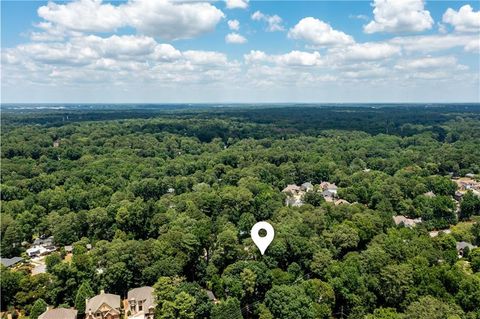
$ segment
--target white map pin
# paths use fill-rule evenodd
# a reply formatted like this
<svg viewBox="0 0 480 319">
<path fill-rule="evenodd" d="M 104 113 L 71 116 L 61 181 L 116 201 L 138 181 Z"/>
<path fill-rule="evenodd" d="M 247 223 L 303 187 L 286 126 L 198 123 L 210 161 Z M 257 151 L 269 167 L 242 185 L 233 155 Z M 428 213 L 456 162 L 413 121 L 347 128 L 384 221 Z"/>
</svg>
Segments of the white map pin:
<svg viewBox="0 0 480 319">
<path fill-rule="evenodd" d="M 273 240 L 274 236 L 274 229 L 268 222 L 262 221 L 257 223 L 252 227 L 251 232 L 251 237 L 254 242 L 259 249 L 262 255 L 264 255 L 264 253 L 270 244 Z M 259 231 L 263 228 L 266 232 L 266 236 L 262 237 L 259 235 Z"/>
</svg>

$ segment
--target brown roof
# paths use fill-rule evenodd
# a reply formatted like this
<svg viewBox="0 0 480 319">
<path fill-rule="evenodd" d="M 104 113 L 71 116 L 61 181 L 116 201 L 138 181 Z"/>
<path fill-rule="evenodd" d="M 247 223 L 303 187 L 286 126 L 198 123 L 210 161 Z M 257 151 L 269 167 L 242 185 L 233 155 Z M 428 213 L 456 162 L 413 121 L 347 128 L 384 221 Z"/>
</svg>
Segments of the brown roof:
<svg viewBox="0 0 480 319">
<path fill-rule="evenodd" d="M 297 192 L 301 190 L 302 189 L 298 186 L 294 184 L 290 184 L 281 191 L 283 192 Z"/>
<path fill-rule="evenodd" d="M 56 308 L 56 309 L 47 310 L 38 317 L 38 319 L 76 319 L 77 317 L 77 310 L 73 309 L 60 308 Z"/>
</svg>

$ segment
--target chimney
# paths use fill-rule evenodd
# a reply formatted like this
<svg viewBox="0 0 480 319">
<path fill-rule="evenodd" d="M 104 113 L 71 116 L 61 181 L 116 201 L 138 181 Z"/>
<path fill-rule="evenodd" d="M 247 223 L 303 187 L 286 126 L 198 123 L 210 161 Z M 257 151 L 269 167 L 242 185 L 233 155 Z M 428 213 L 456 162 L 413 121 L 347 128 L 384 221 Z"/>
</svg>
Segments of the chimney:
<svg viewBox="0 0 480 319">
<path fill-rule="evenodd" d="M 105 292 L 103 288 L 100 292 L 100 294 L 105 294 Z"/>
</svg>

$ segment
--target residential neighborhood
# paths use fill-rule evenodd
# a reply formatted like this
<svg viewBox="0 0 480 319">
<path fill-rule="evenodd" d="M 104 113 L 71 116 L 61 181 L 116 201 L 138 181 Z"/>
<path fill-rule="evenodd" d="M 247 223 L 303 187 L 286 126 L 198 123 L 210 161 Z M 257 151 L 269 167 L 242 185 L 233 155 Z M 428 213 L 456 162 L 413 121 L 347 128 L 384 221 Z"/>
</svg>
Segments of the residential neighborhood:
<svg viewBox="0 0 480 319">
<path fill-rule="evenodd" d="M 305 182 L 299 186 L 292 184 L 287 185 L 282 191 L 286 196 L 285 203 L 286 206 L 299 207 L 304 205 L 304 197 L 306 193 L 311 192 L 318 192 L 322 195 L 326 202 L 334 203 L 335 205 L 348 204 L 350 203 L 345 200 L 338 198 L 337 190 L 338 188 L 334 183 L 322 182 L 315 186 L 310 182 Z"/>
</svg>

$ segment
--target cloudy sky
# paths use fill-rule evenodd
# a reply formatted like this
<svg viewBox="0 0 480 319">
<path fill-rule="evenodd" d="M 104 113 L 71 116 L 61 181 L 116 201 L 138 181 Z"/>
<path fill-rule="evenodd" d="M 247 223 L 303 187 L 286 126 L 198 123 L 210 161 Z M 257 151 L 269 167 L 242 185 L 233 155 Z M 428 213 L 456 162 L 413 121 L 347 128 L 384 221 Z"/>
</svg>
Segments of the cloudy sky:
<svg viewBox="0 0 480 319">
<path fill-rule="evenodd" d="M 149 102 L 159 103 L 206 102 L 480 102 L 479 76 L 480 54 L 480 14 L 478 1 L 373 0 L 369 1 L 262 1 L 234 0 L 201 2 L 162 0 L 137 0 L 121 1 L 77 0 L 72 2 L 52 1 L 2 1 L 1 78 L 1 99 L 2 103 L 21 102 L 110 102 L 120 103 Z"/>
</svg>

